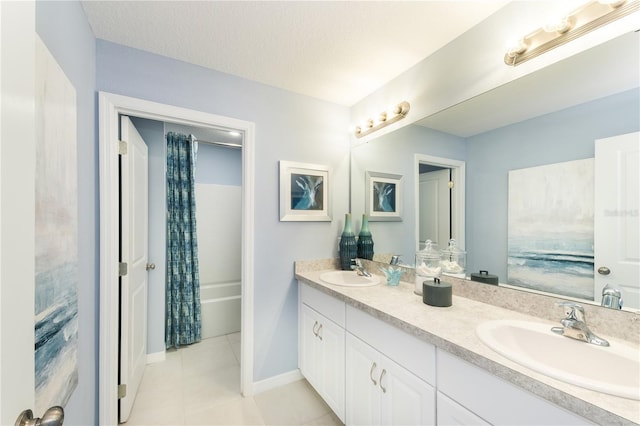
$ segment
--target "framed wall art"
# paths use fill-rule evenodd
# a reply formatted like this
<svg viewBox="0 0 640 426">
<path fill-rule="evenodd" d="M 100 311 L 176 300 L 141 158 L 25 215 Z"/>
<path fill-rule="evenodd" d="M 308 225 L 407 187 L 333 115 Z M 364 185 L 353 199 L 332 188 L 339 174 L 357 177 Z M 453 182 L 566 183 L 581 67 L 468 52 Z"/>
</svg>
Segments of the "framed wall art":
<svg viewBox="0 0 640 426">
<path fill-rule="evenodd" d="M 508 180 L 508 284 L 582 299 L 594 300 L 594 158 L 584 159 L 509 171 Z"/>
<path fill-rule="evenodd" d="M 331 221 L 330 198 L 330 168 L 327 166 L 285 161 L 279 161 L 280 173 L 280 221 Z"/>
<path fill-rule="evenodd" d="M 402 221 L 402 207 L 403 203 L 402 194 L 403 176 L 394 174 L 366 171 L 365 174 L 365 212 L 368 216 L 370 221 Z"/>
</svg>

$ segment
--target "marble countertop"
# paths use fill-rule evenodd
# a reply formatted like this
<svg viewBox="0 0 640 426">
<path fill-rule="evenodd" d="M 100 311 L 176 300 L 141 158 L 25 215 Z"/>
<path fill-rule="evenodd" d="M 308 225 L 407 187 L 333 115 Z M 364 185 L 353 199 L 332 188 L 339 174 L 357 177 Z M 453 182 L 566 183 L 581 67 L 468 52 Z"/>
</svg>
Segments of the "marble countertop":
<svg viewBox="0 0 640 426">
<path fill-rule="evenodd" d="M 586 389 L 551 378 L 513 362 L 484 345 L 476 335 L 476 327 L 485 320 L 510 319 L 548 323 L 550 327 L 558 324 L 543 319 L 467 298 L 453 295 L 453 306 L 445 308 L 433 307 L 422 303 L 422 297 L 414 293 L 414 284 L 401 281 L 400 286 L 393 287 L 382 284 L 369 287 L 346 287 L 327 284 L 319 279 L 320 274 L 331 269 L 315 270 L 303 270 L 296 268 L 295 278 L 307 284 L 427 342 L 432 344 L 511 383 L 599 424 L 608 425 L 640 424 L 640 401 L 617 397 Z M 603 335 L 604 339 L 636 348 L 640 351 L 640 345 Z"/>
</svg>

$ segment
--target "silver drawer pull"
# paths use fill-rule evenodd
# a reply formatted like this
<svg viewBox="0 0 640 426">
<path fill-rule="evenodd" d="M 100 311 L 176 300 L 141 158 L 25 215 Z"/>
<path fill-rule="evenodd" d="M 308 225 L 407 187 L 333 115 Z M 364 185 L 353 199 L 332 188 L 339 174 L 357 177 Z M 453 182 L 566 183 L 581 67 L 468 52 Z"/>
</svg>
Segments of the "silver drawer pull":
<svg viewBox="0 0 640 426">
<path fill-rule="evenodd" d="M 321 341 L 323 340 L 321 332 L 323 327 L 323 326 L 321 323 L 318 330 L 317 336 Z"/>
<path fill-rule="evenodd" d="M 375 362 L 374 361 L 371 367 L 370 374 L 370 378 L 374 386 L 378 385 L 377 384 L 377 382 L 373 377 L 373 373 L 375 369 L 377 366 Z"/>
<path fill-rule="evenodd" d="M 383 370 L 380 376 L 379 380 L 380 384 L 380 388 L 382 389 L 383 393 L 386 393 L 386 388 L 384 387 L 382 382 L 383 378 L 386 374 L 386 369 L 383 369 Z"/>
<path fill-rule="evenodd" d="M 318 331 L 316 329 L 317 325 L 318 327 L 318 323 L 316 320 L 313 327 L 313 332 L 316 337 L 318 336 Z"/>
</svg>

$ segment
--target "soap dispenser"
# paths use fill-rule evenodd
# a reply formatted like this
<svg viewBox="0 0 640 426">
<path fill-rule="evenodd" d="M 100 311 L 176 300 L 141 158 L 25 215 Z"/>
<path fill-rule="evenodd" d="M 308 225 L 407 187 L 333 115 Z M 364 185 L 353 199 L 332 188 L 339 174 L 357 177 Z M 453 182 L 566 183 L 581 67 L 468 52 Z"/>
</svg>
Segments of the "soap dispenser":
<svg viewBox="0 0 640 426">
<path fill-rule="evenodd" d="M 426 281 L 433 281 L 434 278 L 439 278 L 441 274 L 442 270 L 440 263 L 441 256 L 436 247 L 438 247 L 430 240 L 425 240 L 425 247 L 417 252 L 415 256 L 415 293 L 419 295 L 423 295 L 423 283 Z"/>
</svg>

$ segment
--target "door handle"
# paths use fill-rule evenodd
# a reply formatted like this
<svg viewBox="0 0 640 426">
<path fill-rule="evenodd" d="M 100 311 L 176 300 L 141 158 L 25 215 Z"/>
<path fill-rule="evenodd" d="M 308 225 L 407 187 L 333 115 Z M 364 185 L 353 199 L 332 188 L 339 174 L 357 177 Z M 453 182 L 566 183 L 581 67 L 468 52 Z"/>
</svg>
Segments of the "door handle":
<svg viewBox="0 0 640 426">
<path fill-rule="evenodd" d="M 382 382 L 383 378 L 386 374 L 386 369 L 383 369 L 382 373 L 381 374 L 379 379 L 380 387 L 384 394 L 385 392 L 386 394 L 386 390 L 388 390 L 384 387 Z"/>
<path fill-rule="evenodd" d="M 151 270 L 155 270 L 156 266 L 155 263 L 147 263 L 146 265 L 146 269 L 147 271 Z"/>
<path fill-rule="evenodd" d="M 608 267 L 604 266 L 598 268 L 597 272 L 602 275 L 609 275 L 611 271 L 610 270 Z"/>
<path fill-rule="evenodd" d="M 375 387 L 377 385 L 377 381 L 373 378 L 373 373 L 376 367 L 377 366 L 375 362 L 373 362 L 370 371 L 370 379 Z"/>
<path fill-rule="evenodd" d="M 41 418 L 34 418 L 32 410 L 28 409 L 23 411 L 16 420 L 15 426 L 62 426 L 64 419 L 64 409 L 59 406 L 53 406 L 47 410 Z"/>
</svg>

